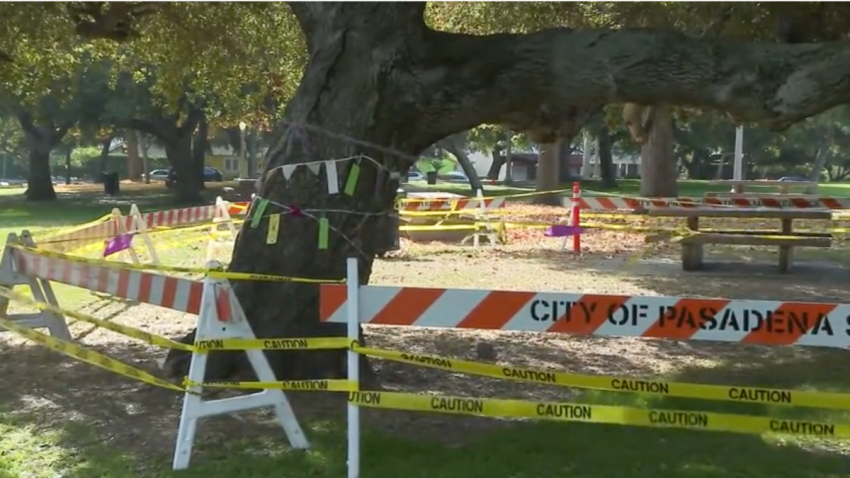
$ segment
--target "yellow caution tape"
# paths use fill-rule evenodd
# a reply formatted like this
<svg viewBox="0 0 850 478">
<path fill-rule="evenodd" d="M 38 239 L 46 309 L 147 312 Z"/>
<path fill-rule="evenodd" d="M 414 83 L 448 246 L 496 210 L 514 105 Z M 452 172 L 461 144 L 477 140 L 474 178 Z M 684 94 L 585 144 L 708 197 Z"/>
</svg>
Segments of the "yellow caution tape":
<svg viewBox="0 0 850 478">
<path fill-rule="evenodd" d="M 404 226 L 399 226 L 399 231 L 405 232 L 412 231 L 448 231 L 471 230 L 476 230 L 481 228 L 481 226 L 474 224 L 459 224 L 457 225 L 426 225 Z"/>
<path fill-rule="evenodd" d="M 0 314 L 0 326 L 8 330 L 51 349 L 84 362 L 120 375 L 152 385 L 163 388 L 183 393 L 185 389 L 142 370 L 119 361 L 69 342 L 37 332 L 33 329 L 15 324 L 7 316 Z"/>
<path fill-rule="evenodd" d="M 196 341 L 193 346 L 199 351 L 218 350 L 308 350 L 349 348 L 351 343 L 350 339 L 343 337 L 321 337 L 319 338 L 274 338 L 252 339 L 212 339 Z"/>
<path fill-rule="evenodd" d="M 348 402 L 366 407 L 401 410 L 433 412 L 505 418 L 526 418 L 550 420 L 685 429 L 753 434 L 772 434 L 818 436 L 842 438 L 850 437 L 850 425 L 719 413 L 660 409 L 644 409 L 619 406 L 593 405 L 565 402 L 542 402 L 496 399 L 484 399 L 437 395 L 432 396 L 393 392 L 352 391 L 348 395 Z"/>
<path fill-rule="evenodd" d="M 356 391 L 358 387 L 356 382 L 352 382 L 343 379 L 303 380 L 299 380 L 268 382 L 246 382 L 236 381 L 196 382 L 186 379 L 183 384 L 188 387 L 198 386 L 209 388 L 242 389 L 274 389 L 298 391 L 316 391 L 341 392 Z"/>
<path fill-rule="evenodd" d="M 111 218 L 111 214 L 107 214 L 92 221 L 74 226 L 68 229 L 61 230 L 55 233 L 48 234 L 48 237 L 57 237 L 70 234 L 74 232 L 94 226 L 109 221 Z M 79 238 L 74 240 L 80 240 Z"/>
<path fill-rule="evenodd" d="M 647 380 L 623 377 L 599 376 L 527 369 L 433 356 L 417 355 L 388 350 L 360 347 L 355 344 L 353 350 L 361 354 L 404 363 L 459 373 L 531 383 L 620 392 L 633 392 L 676 397 L 766 404 L 850 410 L 850 394 L 842 393 L 773 389 L 748 386 L 726 386 Z"/>
<path fill-rule="evenodd" d="M 345 279 L 339 280 L 313 279 L 272 275 L 256 273 L 230 272 L 212 269 L 161 265 L 159 264 L 134 264 L 86 258 L 30 247 L 20 244 L 9 244 L 12 247 L 27 251 L 33 254 L 67 260 L 72 262 L 88 264 L 116 269 L 151 271 L 151 270 L 165 272 L 204 274 L 210 277 L 238 280 L 249 280 L 279 282 L 292 282 L 317 284 L 326 283 L 345 283 Z"/>
<path fill-rule="evenodd" d="M 108 321 L 103 320 L 77 312 L 63 309 L 51 304 L 37 301 L 6 288 L 0 286 L 0 297 L 4 297 L 10 300 L 23 303 L 37 308 L 43 310 L 70 317 L 80 321 L 90 323 L 98 327 L 110 330 L 117 333 L 146 342 L 147 343 L 156 346 L 193 352 L 195 348 L 189 345 L 177 342 L 142 330 Z"/>
</svg>

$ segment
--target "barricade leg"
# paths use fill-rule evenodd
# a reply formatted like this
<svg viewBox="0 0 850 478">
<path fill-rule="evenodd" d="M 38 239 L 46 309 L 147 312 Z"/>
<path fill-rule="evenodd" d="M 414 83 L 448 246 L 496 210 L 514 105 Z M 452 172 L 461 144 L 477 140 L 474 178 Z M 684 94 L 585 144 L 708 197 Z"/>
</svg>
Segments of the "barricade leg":
<svg viewBox="0 0 850 478">
<path fill-rule="evenodd" d="M 45 302 L 58 307 L 57 299 L 49 281 L 37 277 L 25 275 L 18 272 L 15 251 L 9 244 L 21 244 L 34 247 L 35 245 L 29 232 L 25 230 L 19 239 L 15 233 L 10 234 L 7 239 L 7 244 L 0 259 L 0 286 L 11 290 L 18 285 L 27 285 L 36 301 Z M 73 340 L 64 317 L 51 311 L 41 311 L 33 313 L 8 315 L 9 299 L 0 296 L 0 315 L 7 315 L 12 322 L 32 328 L 47 328 L 52 336 L 67 341 Z"/>
<path fill-rule="evenodd" d="M 285 395 L 282 390 L 265 390 L 252 394 L 218 400 L 204 401 L 200 395 L 201 387 L 194 385 L 204 381 L 208 354 L 195 352 L 191 358 L 188 378 L 191 385 L 184 398 L 173 462 L 173 470 L 188 469 L 198 420 L 204 417 L 266 407 L 273 407 L 278 421 L 283 429 L 292 447 L 298 449 L 308 449 L 309 444 Z M 227 280 L 205 279 L 200 313 L 195 339 L 197 343 L 203 340 L 242 338 L 252 339 L 256 338 Z M 245 351 L 259 381 L 274 382 L 276 378 L 262 350 Z M 221 265 L 215 262 L 207 264 L 208 268 L 217 268 Z"/>
</svg>

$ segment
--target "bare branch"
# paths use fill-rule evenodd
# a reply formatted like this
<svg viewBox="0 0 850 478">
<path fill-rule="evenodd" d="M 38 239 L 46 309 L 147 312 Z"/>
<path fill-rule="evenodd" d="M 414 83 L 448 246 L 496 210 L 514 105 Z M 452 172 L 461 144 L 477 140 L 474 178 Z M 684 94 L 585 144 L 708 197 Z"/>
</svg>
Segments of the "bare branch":
<svg viewBox="0 0 850 478">
<path fill-rule="evenodd" d="M 429 67 L 419 76 L 427 79 L 421 92 L 423 115 L 447 118 L 445 135 L 483 123 L 511 124 L 511 119 L 521 118 L 523 124 L 511 127 L 544 126 L 555 132 L 560 126 L 558 118 L 549 112 L 564 111 L 573 106 L 632 102 L 647 105 L 663 103 L 726 111 L 739 121 L 761 122 L 775 129 L 783 129 L 800 120 L 850 100 L 850 42 L 797 45 L 747 42 L 721 38 L 697 38 L 674 32 L 643 29 L 605 30 L 582 30 L 554 29 L 527 35 L 497 35 L 482 37 L 430 32 L 427 40 L 429 57 L 421 63 Z"/>
</svg>

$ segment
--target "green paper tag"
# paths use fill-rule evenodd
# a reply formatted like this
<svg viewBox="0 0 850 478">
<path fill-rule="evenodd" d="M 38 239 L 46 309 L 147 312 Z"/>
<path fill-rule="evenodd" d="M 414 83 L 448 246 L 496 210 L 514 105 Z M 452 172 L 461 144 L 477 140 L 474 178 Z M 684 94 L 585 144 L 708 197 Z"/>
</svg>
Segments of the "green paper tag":
<svg viewBox="0 0 850 478">
<path fill-rule="evenodd" d="M 324 250 L 328 249 L 329 229 L 329 222 L 327 218 L 323 217 L 319 219 L 318 243 L 318 247 L 320 250 Z"/>
<path fill-rule="evenodd" d="M 343 192 L 349 196 L 353 196 L 357 185 L 358 177 L 359 179 L 360 168 L 358 164 L 354 163 L 350 167 L 348 175 Z"/>
<path fill-rule="evenodd" d="M 256 228 L 259 224 L 268 205 L 269 201 L 265 199 L 260 198 L 258 201 L 257 206 L 255 211 L 253 211 L 250 226 L 252 228 Z"/>
</svg>

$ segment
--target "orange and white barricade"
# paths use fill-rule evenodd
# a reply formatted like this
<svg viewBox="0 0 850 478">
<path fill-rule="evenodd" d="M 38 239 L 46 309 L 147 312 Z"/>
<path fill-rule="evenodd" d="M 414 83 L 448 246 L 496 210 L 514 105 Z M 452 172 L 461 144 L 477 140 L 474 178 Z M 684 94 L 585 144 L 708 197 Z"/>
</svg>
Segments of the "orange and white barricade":
<svg viewBox="0 0 850 478">
<path fill-rule="evenodd" d="M 204 400 L 201 395 L 209 350 L 244 350 L 259 382 L 276 383 L 276 378 L 263 350 L 267 347 L 257 339 L 227 279 L 208 276 L 202 281 L 165 276 L 102 261 L 93 261 L 53 252 L 35 249 L 28 232 L 20 236 L 10 235 L 0 263 L 0 286 L 8 290 L 17 285 L 30 285 L 36 302 L 46 309 L 37 314 L 8 314 L 9 292 L 0 295 L 0 318 L 11 323 L 0 327 L 0 333 L 8 329 L 69 355 L 80 358 L 64 318 L 53 310 L 60 310 L 50 286 L 51 281 L 77 286 L 129 299 L 198 315 L 194 345 L 177 344 L 192 349 L 172 468 L 178 470 L 188 469 L 199 418 L 267 407 L 272 408 L 292 447 L 304 450 L 310 446 L 282 388 L 261 389 L 255 393 L 217 400 Z M 136 370 L 138 379 L 172 389 L 182 389 L 154 377 L 140 378 L 148 373 Z M 47 327 L 52 337 L 28 330 Z M 100 326 L 119 331 L 130 327 L 104 324 Z M 207 270 L 220 270 L 222 264 L 210 262 Z M 321 346 L 315 348 L 344 347 L 347 341 L 341 344 Z M 227 340 L 234 340 L 236 345 L 230 348 L 226 345 Z"/>
<path fill-rule="evenodd" d="M 551 292 L 426 288 L 396 286 L 359 285 L 358 260 L 350 257 L 347 263 L 347 281 L 346 285 L 320 284 L 320 321 L 347 324 L 348 340 L 358 342 L 360 324 L 559 333 L 613 337 L 642 337 L 674 340 L 726 342 L 769 345 L 793 345 L 850 349 L 850 337 L 843 331 L 850 312 L 850 304 L 751 300 L 707 299 L 672 297 L 652 297 Z M 357 397 L 368 392 L 356 391 L 349 395 L 348 416 L 348 478 L 359 477 L 360 453 L 359 413 L 355 402 L 361 403 Z M 348 380 L 358 384 L 358 355 L 355 348 L 349 352 Z"/>
</svg>

